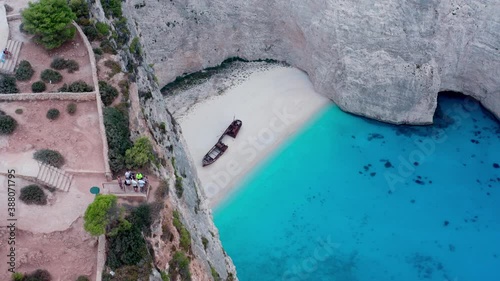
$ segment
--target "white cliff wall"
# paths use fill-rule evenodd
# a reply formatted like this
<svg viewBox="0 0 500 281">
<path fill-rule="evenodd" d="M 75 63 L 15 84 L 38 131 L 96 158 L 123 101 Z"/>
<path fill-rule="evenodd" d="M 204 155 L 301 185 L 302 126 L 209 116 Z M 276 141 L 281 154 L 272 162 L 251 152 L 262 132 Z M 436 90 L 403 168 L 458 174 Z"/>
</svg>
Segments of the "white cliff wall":
<svg viewBox="0 0 500 281">
<path fill-rule="evenodd" d="M 249 0 L 241 1 L 219 0 L 130 0 L 125 3 L 129 18 L 134 21 L 145 49 L 147 63 L 153 64 L 161 85 L 173 81 L 177 76 L 220 64 L 225 58 L 237 56 L 248 59 L 270 58 L 285 61 L 307 72 L 317 91 L 329 97 L 346 111 L 389 122 L 420 124 L 431 122 L 436 105 L 437 93 L 441 90 L 459 91 L 472 96 L 479 100 L 498 117 L 500 113 L 500 20 L 500 2 L 496 0 L 471 0 L 467 1 L 435 0 L 384 1 L 358 0 L 347 1 L 339 0 Z"/>
</svg>

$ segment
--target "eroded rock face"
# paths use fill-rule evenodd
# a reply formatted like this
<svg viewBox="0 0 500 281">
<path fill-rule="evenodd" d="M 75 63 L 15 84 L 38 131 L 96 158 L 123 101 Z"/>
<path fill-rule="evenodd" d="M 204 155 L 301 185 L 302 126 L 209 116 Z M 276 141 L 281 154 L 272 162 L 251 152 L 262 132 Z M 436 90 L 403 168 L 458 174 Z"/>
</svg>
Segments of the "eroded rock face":
<svg viewBox="0 0 500 281">
<path fill-rule="evenodd" d="M 389 122 L 418 124 L 431 122 L 436 105 L 437 93 L 442 89 L 462 92 L 479 100 L 498 117 L 500 113 L 500 23 L 497 18 L 500 13 L 500 2 L 496 0 L 472 0 L 464 1 L 438 0 L 382 1 L 360 0 L 351 1 L 339 0 L 271 0 L 267 1 L 255 0 L 238 1 L 220 0 L 131 0 L 124 3 L 129 18 L 135 22 L 145 49 L 147 62 L 153 64 L 161 85 L 173 81 L 177 76 L 219 64 L 226 58 L 237 56 L 248 59 L 270 58 L 285 61 L 307 72 L 317 91 L 329 97 L 347 111 Z"/>
</svg>

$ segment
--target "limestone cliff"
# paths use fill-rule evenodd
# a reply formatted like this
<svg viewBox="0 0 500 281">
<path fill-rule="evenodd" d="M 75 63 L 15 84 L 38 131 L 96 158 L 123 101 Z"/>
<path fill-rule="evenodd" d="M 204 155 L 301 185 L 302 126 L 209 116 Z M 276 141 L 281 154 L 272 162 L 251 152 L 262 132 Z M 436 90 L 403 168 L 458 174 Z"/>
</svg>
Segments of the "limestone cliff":
<svg viewBox="0 0 500 281">
<path fill-rule="evenodd" d="M 443 89 L 462 92 L 479 100 L 498 117 L 500 113 L 500 22 L 498 18 L 500 2 L 496 0 L 412 0 L 408 1 L 334 0 L 275 0 L 267 1 L 253 0 L 239 1 L 217 0 L 130 0 L 125 3 L 129 17 L 135 24 L 146 51 L 146 61 L 154 66 L 160 84 L 166 84 L 182 74 L 192 72 L 221 63 L 225 58 L 237 56 L 248 59 L 270 58 L 284 61 L 307 72 L 317 91 L 329 97 L 346 111 L 389 122 L 419 124 L 431 122 L 436 105 L 437 93 Z"/>
</svg>

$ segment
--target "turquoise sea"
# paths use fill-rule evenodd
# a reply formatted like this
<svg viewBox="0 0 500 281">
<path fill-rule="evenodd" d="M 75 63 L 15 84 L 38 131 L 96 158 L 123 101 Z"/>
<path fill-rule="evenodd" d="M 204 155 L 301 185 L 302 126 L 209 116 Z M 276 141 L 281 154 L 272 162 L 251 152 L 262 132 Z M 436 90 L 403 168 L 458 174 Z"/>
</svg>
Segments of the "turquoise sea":
<svg viewBox="0 0 500 281">
<path fill-rule="evenodd" d="M 246 178 L 241 186 L 214 211 L 215 222 L 220 231 L 223 246 L 235 263 L 240 281 L 355 281 L 389 280 L 408 281 L 427 280 L 446 281 L 500 281 L 500 124 L 475 101 L 464 97 L 444 94 L 439 96 L 439 106 L 432 126 L 393 126 L 344 113 L 333 105 L 322 112 Z"/>
</svg>

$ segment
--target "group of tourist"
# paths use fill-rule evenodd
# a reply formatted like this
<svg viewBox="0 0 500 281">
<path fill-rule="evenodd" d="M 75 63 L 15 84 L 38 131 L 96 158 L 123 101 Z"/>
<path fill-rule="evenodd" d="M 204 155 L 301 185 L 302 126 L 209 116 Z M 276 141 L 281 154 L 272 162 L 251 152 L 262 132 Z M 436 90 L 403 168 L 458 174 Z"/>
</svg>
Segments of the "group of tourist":
<svg viewBox="0 0 500 281">
<path fill-rule="evenodd" d="M 5 60 L 10 58 L 12 57 L 12 53 L 7 50 L 7 48 L 5 48 L 1 54 L 0 58 L 1 62 L 5 62 Z"/>
<path fill-rule="evenodd" d="M 126 180 L 122 181 L 121 177 L 118 177 L 118 182 L 120 186 L 121 189 L 126 191 L 127 187 L 132 187 L 135 192 L 147 193 L 147 189 L 148 181 L 147 176 L 145 176 L 140 172 L 125 171 L 125 179 Z"/>
</svg>

